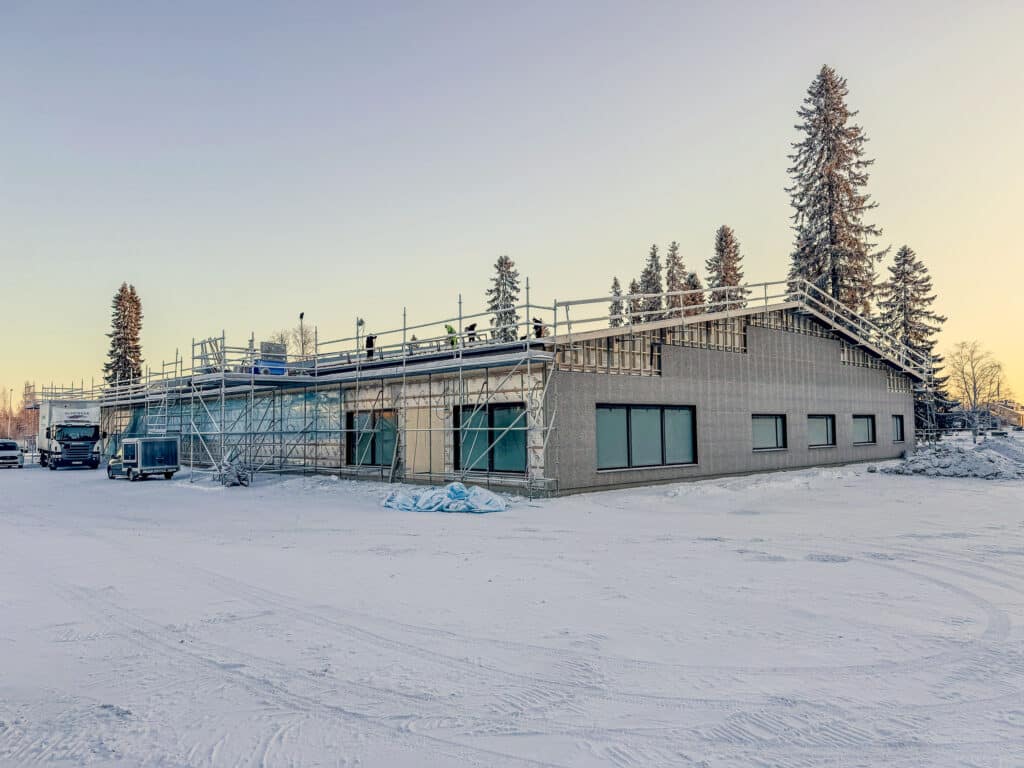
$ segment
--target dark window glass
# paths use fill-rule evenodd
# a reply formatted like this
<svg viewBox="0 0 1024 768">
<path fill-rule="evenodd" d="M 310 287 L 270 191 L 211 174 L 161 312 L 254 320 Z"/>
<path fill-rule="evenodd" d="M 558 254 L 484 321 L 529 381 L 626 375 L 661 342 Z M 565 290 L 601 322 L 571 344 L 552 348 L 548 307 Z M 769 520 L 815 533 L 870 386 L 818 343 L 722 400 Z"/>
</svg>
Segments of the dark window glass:
<svg viewBox="0 0 1024 768">
<path fill-rule="evenodd" d="M 661 419 L 661 409 L 654 407 L 631 407 L 630 412 L 630 432 L 631 466 L 638 467 L 659 465 L 663 463 L 662 448 Z"/>
<path fill-rule="evenodd" d="M 612 469 L 625 468 L 629 466 L 629 452 L 627 422 L 627 407 L 597 407 L 597 469 Z"/>
<path fill-rule="evenodd" d="M 396 416 L 393 410 L 369 412 L 350 412 L 346 414 L 346 464 L 354 466 L 390 466 L 396 446 Z"/>
<path fill-rule="evenodd" d="M 782 415 L 752 415 L 752 434 L 754 450 L 764 450 L 783 449 L 787 447 L 786 430 L 786 417 Z"/>
<path fill-rule="evenodd" d="M 875 442 L 875 419 L 873 415 L 855 415 L 853 418 L 853 440 L 854 444 L 869 444 Z"/>
<path fill-rule="evenodd" d="M 667 464 L 691 464 L 696 462 L 696 438 L 694 410 L 689 408 L 665 408 L 664 413 L 664 432 L 665 460 Z"/>
<path fill-rule="evenodd" d="M 467 409 L 461 413 L 459 428 L 460 460 L 459 469 L 482 471 L 488 471 L 488 447 L 490 440 L 487 408 L 475 412 Z"/>
<path fill-rule="evenodd" d="M 383 411 L 376 415 L 374 457 L 374 463 L 378 465 L 391 466 L 396 446 L 396 434 L 397 430 L 396 417 L 394 411 Z"/>
<path fill-rule="evenodd" d="M 835 417 L 832 415 L 810 415 L 808 418 L 808 443 L 810 447 L 818 447 L 833 446 L 836 444 L 835 437 Z"/>
<path fill-rule="evenodd" d="M 473 471 L 526 473 L 526 414 L 523 404 L 491 404 L 478 409 L 468 406 L 457 410 L 455 415 L 458 434 L 456 457 L 456 468 Z"/>
<path fill-rule="evenodd" d="M 905 440 L 904 427 L 904 415 L 892 415 L 893 439 L 894 442 L 902 442 Z"/>
<path fill-rule="evenodd" d="M 525 409 L 521 406 L 495 405 L 492 412 L 493 458 L 493 467 L 495 472 L 526 472 L 526 420 Z"/>
<path fill-rule="evenodd" d="M 689 406 L 631 406 L 599 405 L 596 410 L 596 434 L 597 466 L 598 470 L 632 468 L 696 463 L 696 440 L 694 408 Z"/>
</svg>

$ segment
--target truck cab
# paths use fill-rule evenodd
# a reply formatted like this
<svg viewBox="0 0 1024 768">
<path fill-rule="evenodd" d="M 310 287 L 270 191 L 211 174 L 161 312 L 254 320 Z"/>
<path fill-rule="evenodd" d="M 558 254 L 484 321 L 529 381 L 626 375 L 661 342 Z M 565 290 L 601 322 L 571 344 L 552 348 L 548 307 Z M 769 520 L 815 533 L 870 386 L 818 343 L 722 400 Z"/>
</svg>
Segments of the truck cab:
<svg viewBox="0 0 1024 768">
<path fill-rule="evenodd" d="M 125 438 L 117 451 L 108 462 L 106 471 L 108 479 L 124 477 L 131 481 L 142 480 L 154 475 L 160 475 L 169 480 L 180 469 L 179 460 L 179 439 L 175 437 L 155 437 L 151 438 Z"/>
<path fill-rule="evenodd" d="M 53 470 L 63 466 L 71 467 L 75 466 L 96 469 L 100 463 L 100 434 L 98 425 L 89 425 L 71 424 L 54 426 L 46 429 L 44 434 L 47 451 L 41 455 L 41 463 Z"/>
<path fill-rule="evenodd" d="M 60 467 L 98 468 L 100 464 L 100 406 L 98 402 L 83 400 L 45 400 L 40 403 L 39 414 L 39 433 L 37 439 L 40 465 L 54 470 Z"/>
</svg>

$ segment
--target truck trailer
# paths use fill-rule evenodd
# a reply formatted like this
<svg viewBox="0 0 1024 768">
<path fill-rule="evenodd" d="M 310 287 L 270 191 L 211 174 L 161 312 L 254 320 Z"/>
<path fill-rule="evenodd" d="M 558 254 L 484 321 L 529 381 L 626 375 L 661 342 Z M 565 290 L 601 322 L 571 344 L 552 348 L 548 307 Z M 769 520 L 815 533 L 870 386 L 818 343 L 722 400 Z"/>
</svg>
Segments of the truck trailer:
<svg viewBox="0 0 1024 768">
<path fill-rule="evenodd" d="M 37 442 L 40 465 L 54 470 L 60 467 L 71 466 L 96 469 L 100 464 L 100 407 L 98 403 L 81 400 L 43 400 L 39 407 L 39 427 Z"/>
</svg>

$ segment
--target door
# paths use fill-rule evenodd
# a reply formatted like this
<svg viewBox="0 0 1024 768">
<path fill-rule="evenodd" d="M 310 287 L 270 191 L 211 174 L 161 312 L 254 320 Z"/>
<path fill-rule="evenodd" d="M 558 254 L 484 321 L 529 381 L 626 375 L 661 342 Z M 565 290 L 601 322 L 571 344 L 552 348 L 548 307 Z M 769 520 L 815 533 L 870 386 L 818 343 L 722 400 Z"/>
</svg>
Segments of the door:
<svg viewBox="0 0 1024 768">
<path fill-rule="evenodd" d="M 445 422 L 443 412 L 436 412 L 428 407 L 416 407 L 406 409 L 406 434 L 405 457 L 407 471 L 417 475 L 426 473 L 441 474 L 444 470 L 444 442 Z"/>
<path fill-rule="evenodd" d="M 126 442 L 122 448 L 123 453 L 122 468 L 125 473 L 128 469 L 136 467 L 138 462 L 138 444 L 133 442 Z"/>
</svg>

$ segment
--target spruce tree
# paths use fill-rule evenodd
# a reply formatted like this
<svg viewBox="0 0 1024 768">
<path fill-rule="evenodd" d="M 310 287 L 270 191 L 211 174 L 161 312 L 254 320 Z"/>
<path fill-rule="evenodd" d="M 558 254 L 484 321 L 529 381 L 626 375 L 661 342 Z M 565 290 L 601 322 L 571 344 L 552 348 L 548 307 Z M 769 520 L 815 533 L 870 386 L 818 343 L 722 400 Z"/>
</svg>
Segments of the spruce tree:
<svg viewBox="0 0 1024 768">
<path fill-rule="evenodd" d="M 685 290 L 686 271 L 679 250 L 679 242 L 673 241 L 667 249 L 665 262 L 666 292 L 671 293 Z M 670 310 L 677 310 L 683 306 L 682 296 L 667 296 L 666 307 L 669 316 L 675 316 L 679 313 Z"/>
<path fill-rule="evenodd" d="M 612 301 L 609 306 L 609 327 L 621 327 L 623 323 L 624 307 L 622 297 L 621 285 L 617 276 L 614 276 L 611 288 Z"/>
<path fill-rule="evenodd" d="M 500 341 L 515 341 L 517 337 L 517 330 L 520 317 L 516 310 L 519 300 L 519 274 L 509 256 L 501 255 L 495 264 L 495 274 L 492 280 L 492 287 L 487 290 L 488 309 L 493 315 L 491 322 L 493 330 L 493 338 Z"/>
<path fill-rule="evenodd" d="M 708 275 L 708 287 L 711 291 L 709 299 L 712 311 L 721 311 L 746 307 L 749 290 L 739 287 L 743 282 L 742 257 L 738 241 L 733 230 L 725 224 L 716 231 L 714 250 L 714 255 L 705 262 Z"/>
<path fill-rule="evenodd" d="M 658 253 L 658 248 L 656 244 L 652 244 L 650 248 L 645 266 L 640 277 L 640 292 L 646 294 L 658 294 L 647 298 L 642 301 L 643 317 L 643 322 L 650 322 L 660 319 L 662 308 L 662 289 L 661 263 Z"/>
<path fill-rule="evenodd" d="M 694 292 L 683 294 L 683 300 L 684 314 L 689 316 L 705 312 L 705 296 L 703 292 L 703 285 L 698 275 L 694 272 L 689 272 L 684 282 L 684 290 Z"/>
<path fill-rule="evenodd" d="M 643 306 L 642 299 L 635 297 L 641 292 L 639 283 L 636 279 L 632 279 L 629 286 L 628 314 L 630 323 L 635 324 L 642 322 L 642 314 Z"/>
<path fill-rule="evenodd" d="M 790 279 L 805 279 L 852 309 L 868 314 L 875 291 L 875 264 L 884 254 L 875 251 L 875 239 L 882 234 L 879 228 L 865 221 L 865 215 L 877 206 L 865 190 L 869 176 L 868 169 L 873 161 L 865 157 L 866 137 L 861 127 L 851 121 L 858 114 L 847 107 L 848 83 L 829 66 L 823 66 L 808 89 L 803 105 L 798 111 L 800 140 L 793 144 L 792 165 L 788 170 L 793 184 L 785 190 L 791 195 L 794 247 L 791 257 Z"/>
<path fill-rule="evenodd" d="M 141 301 L 133 286 L 123 283 L 112 299 L 111 330 L 107 335 L 110 340 L 107 362 L 103 366 L 104 379 L 108 384 L 127 383 L 140 379 L 143 359 L 140 340 L 142 317 Z"/>
<path fill-rule="evenodd" d="M 136 378 L 141 377 L 143 358 L 142 359 L 141 333 L 143 315 L 141 299 L 133 285 L 129 285 L 128 310 L 125 342 L 131 369 Z"/>
<path fill-rule="evenodd" d="M 928 269 L 909 246 L 903 245 L 896 253 L 893 264 L 889 268 L 890 278 L 879 288 L 879 325 L 901 343 L 925 359 L 930 359 L 933 367 L 935 393 L 942 401 L 947 399 L 944 388 L 947 377 L 940 376 L 942 357 L 935 354 L 937 335 L 947 318 L 936 313 L 931 308 L 936 298 Z M 927 393 L 919 392 L 915 400 L 915 412 L 919 426 L 923 426 L 925 412 L 929 406 Z"/>
</svg>

